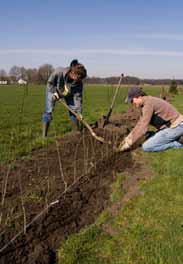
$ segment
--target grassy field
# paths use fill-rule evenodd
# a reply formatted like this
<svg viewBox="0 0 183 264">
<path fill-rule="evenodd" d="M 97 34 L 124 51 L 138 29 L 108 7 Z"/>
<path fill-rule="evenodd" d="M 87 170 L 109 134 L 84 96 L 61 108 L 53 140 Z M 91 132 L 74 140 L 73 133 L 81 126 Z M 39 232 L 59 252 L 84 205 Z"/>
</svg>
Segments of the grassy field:
<svg viewBox="0 0 183 264">
<path fill-rule="evenodd" d="M 25 153 L 29 153 L 33 148 L 41 146 L 45 143 L 41 137 L 41 120 L 44 109 L 45 97 L 45 86 L 29 86 L 28 90 L 22 86 L 12 86 L 0 86 L 0 161 L 4 161 L 13 159 Z M 98 86 L 94 85 L 85 87 L 83 109 L 83 114 L 88 122 L 93 122 L 107 112 L 113 95 L 115 87 L 109 86 Z M 71 130 L 70 121 L 67 113 L 61 104 L 57 103 L 54 114 L 54 119 L 50 129 L 48 141 L 53 141 L 55 136 L 60 136 Z M 127 87 L 121 87 L 114 111 L 123 111 L 128 107 L 124 103 L 125 95 L 126 97 Z M 151 94 L 159 93 L 159 89 L 155 88 L 151 91 Z"/>
<path fill-rule="evenodd" d="M 182 264 L 183 262 L 183 193 L 183 173 L 182 150 L 170 150 L 163 153 L 145 154 L 139 151 L 141 156 L 151 163 L 153 173 L 155 177 L 150 182 L 142 184 L 141 189 L 143 195 L 129 202 L 125 208 L 119 211 L 117 216 L 111 218 L 107 211 L 102 213 L 96 223 L 85 229 L 79 234 L 73 235 L 66 240 L 62 245 L 58 253 L 59 257 L 59 263 L 70 264 L 109 264 Z M 2 162 L 16 158 L 36 147 L 44 146 L 45 142 L 41 139 L 41 116 L 44 109 L 44 86 L 30 86 L 27 92 L 23 87 L 13 86 L 0 87 L 0 161 Z M 114 91 L 114 87 L 108 86 L 89 86 L 85 88 L 84 99 L 84 115 L 87 121 L 92 122 L 96 120 L 107 112 Z M 54 119 L 52 124 L 48 141 L 52 142 L 56 136 L 61 136 L 71 129 L 67 112 L 58 104 L 54 113 Z M 127 87 L 122 87 L 119 94 L 114 112 L 123 111 L 129 107 L 123 103 L 127 91 Z M 121 184 L 125 175 L 119 175 L 114 188 L 114 192 L 111 196 L 111 200 L 120 200 L 123 194 L 121 188 Z M 175 97 L 172 103 L 183 113 L 183 95 Z M 106 223 L 110 225 L 117 231 L 113 236 L 103 232 L 102 225 Z M 146 87 L 145 91 L 152 95 L 158 95 L 161 89 L 157 87 Z"/>
<path fill-rule="evenodd" d="M 62 245 L 58 253 L 59 259 L 59 263 L 70 264 L 127 264 L 182 264 L 183 262 L 183 175 L 182 150 L 169 150 L 162 153 L 147 153 L 145 154 L 140 151 L 140 157 L 152 165 L 149 170 L 153 172 L 154 178 L 150 181 L 141 184 L 141 191 L 142 195 L 130 201 L 125 208 L 121 209 L 115 217 L 111 217 L 106 210 L 93 225 L 88 228 L 84 229 L 78 234 L 70 236 Z M 115 197 L 120 200 L 123 195 L 123 191 L 121 185 L 125 175 L 119 175 L 112 196 L 111 194 L 111 202 Z M 172 103 L 183 113 L 183 95 L 175 97 Z M 110 235 L 104 231 L 102 227 L 105 223 L 115 231 L 113 235 Z"/>
<path fill-rule="evenodd" d="M 153 169 L 156 176 L 152 181 L 142 186 L 142 190 L 144 195 L 130 202 L 124 209 L 119 211 L 117 216 L 112 218 L 104 213 L 94 225 L 88 228 L 83 230 L 80 234 L 71 236 L 62 246 L 59 252 L 59 263 L 70 264 L 88 264 L 92 263 L 101 264 L 160 264 L 183 264 L 183 218 L 183 182 L 182 175 L 183 177 L 182 151 L 169 151 L 162 154 L 157 154 L 151 155 L 153 165 Z M 101 225 L 106 223 L 112 227 L 115 231 L 114 235 L 110 235 L 104 232 Z M 118 192 L 120 193 L 120 178 L 119 176 Z"/>
<path fill-rule="evenodd" d="M 41 140 L 41 120 L 45 102 L 45 86 L 29 86 L 28 90 L 21 86 L 10 86 L 0 86 L 0 157 L 0 161 L 12 159 L 20 155 L 28 152 L 33 148 L 37 147 L 45 143 Z M 111 97 L 114 91 L 113 87 L 95 86 L 86 87 L 84 95 L 84 109 L 83 113 L 86 119 L 90 122 L 94 121 L 107 111 Z M 71 130 L 68 114 L 58 102 L 54 112 L 54 119 L 51 126 L 49 141 L 52 141 L 55 136 L 60 136 Z M 118 103 L 122 100 L 121 95 L 124 95 L 125 89 L 121 89 L 117 104 L 117 110 L 124 110 L 124 105 Z"/>
</svg>

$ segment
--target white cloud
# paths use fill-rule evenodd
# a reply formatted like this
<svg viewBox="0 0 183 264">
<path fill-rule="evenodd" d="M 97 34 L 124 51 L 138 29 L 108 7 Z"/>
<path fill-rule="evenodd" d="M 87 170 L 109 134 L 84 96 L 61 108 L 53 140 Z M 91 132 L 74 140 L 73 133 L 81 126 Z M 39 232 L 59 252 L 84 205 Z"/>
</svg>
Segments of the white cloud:
<svg viewBox="0 0 183 264">
<path fill-rule="evenodd" d="M 124 55 L 133 56 L 131 55 L 140 56 L 157 56 L 178 57 L 183 57 L 183 51 L 165 51 L 138 49 L 134 50 L 126 49 L 68 49 L 70 50 L 64 49 L 0 49 L 0 54 L 3 55 L 7 55 L 28 54 L 33 54 L 40 55 L 38 54 L 49 55 L 65 55 L 69 56 L 76 55 L 89 55 L 93 54 L 93 55 L 97 54 L 98 55 L 102 54 L 111 55 Z"/>
</svg>

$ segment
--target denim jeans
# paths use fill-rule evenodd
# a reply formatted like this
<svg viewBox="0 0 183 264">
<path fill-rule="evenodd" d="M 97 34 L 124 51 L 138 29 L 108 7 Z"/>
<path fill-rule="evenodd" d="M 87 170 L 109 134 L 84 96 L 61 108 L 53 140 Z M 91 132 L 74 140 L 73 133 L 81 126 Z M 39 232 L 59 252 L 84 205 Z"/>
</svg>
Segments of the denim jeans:
<svg viewBox="0 0 183 264">
<path fill-rule="evenodd" d="M 81 114 L 82 110 L 82 93 L 78 93 L 80 92 L 73 94 L 66 97 L 65 96 L 65 100 L 68 106 L 74 111 L 79 114 Z M 43 122 L 45 123 L 49 123 L 52 119 L 52 113 L 54 109 L 55 105 L 55 103 L 52 99 L 53 95 L 53 93 L 47 90 L 46 93 L 46 106 L 45 111 L 43 115 Z M 70 117 L 73 122 L 77 122 L 76 118 L 70 111 L 69 113 Z"/>
<path fill-rule="evenodd" d="M 153 136 L 143 143 L 142 147 L 144 151 L 149 152 L 156 152 L 165 150 L 171 148 L 183 148 L 183 144 L 182 144 L 177 141 L 179 137 L 183 135 L 183 122 L 176 127 L 174 128 L 166 128 L 159 131 Z"/>
</svg>

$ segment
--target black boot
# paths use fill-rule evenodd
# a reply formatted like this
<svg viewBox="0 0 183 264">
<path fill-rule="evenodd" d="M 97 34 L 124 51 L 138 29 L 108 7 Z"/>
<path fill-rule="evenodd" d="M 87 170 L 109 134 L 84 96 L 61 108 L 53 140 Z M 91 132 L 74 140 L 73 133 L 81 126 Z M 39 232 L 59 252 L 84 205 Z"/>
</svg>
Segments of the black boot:
<svg viewBox="0 0 183 264">
<path fill-rule="evenodd" d="M 50 123 L 51 122 L 46 122 L 48 123 L 43 123 L 42 132 L 42 134 L 43 138 L 47 137 L 49 127 Z"/>
<path fill-rule="evenodd" d="M 179 143 L 183 144 L 183 134 L 178 140 Z"/>
</svg>

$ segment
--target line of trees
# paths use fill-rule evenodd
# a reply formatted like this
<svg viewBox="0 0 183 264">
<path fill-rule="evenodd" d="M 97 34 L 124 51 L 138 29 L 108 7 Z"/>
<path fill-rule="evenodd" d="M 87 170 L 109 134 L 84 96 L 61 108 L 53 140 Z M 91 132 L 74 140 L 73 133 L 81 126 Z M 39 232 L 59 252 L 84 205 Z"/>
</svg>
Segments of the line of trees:
<svg viewBox="0 0 183 264">
<path fill-rule="evenodd" d="M 2 81 L 6 80 L 11 83 L 16 81 L 21 78 L 25 80 L 29 83 L 38 84 L 46 84 L 47 81 L 50 75 L 54 70 L 54 67 L 50 64 L 43 64 L 45 65 L 41 65 L 38 69 L 36 68 L 30 68 L 26 69 L 25 67 L 13 66 L 8 73 L 4 70 L 5 69 L 0 70 L 0 80 Z M 91 84 L 115 84 L 119 82 L 119 77 L 114 76 L 114 77 L 101 78 L 99 77 L 88 77 L 85 81 L 86 83 Z M 123 83 L 128 84 L 137 84 L 141 83 L 139 78 L 128 76 L 124 78 Z"/>
<path fill-rule="evenodd" d="M 38 69 L 36 68 L 30 68 L 26 69 L 25 67 L 21 67 L 14 65 L 10 70 L 8 73 L 3 69 L 0 70 L 0 81 L 2 81 L 6 80 L 10 83 L 11 83 L 15 82 L 21 78 L 25 80 L 29 83 L 42 84 L 46 84 L 48 78 L 52 72 L 53 72 L 54 68 L 51 64 L 43 64 L 45 65 L 41 65 Z"/>
<path fill-rule="evenodd" d="M 37 68 L 30 68 L 20 67 L 15 65 L 11 68 L 9 72 L 7 72 L 3 69 L 0 69 L 0 81 L 8 81 L 8 83 L 13 83 L 17 81 L 21 78 L 25 80 L 29 83 L 36 84 L 46 84 L 47 81 L 50 75 L 54 70 L 54 67 L 50 64 L 44 64 Z M 123 84 L 137 85 L 141 84 L 162 85 L 166 85 L 164 84 L 170 85 L 172 81 L 171 79 L 142 79 L 132 76 L 125 76 L 123 80 Z M 108 77 L 104 78 L 96 77 L 88 77 L 85 81 L 85 83 L 92 84 L 117 84 L 119 80 L 119 76 L 115 76 L 113 77 Z M 183 80 L 176 80 L 177 85 L 183 85 Z"/>
<path fill-rule="evenodd" d="M 86 82 L 89 84 L 117 84 L 119 82 L 119 78 L 121 77 L 115 76 L 111 77 L 102 78 L 98 77 L 90 77 L 86 79 Z M 127 76 L 123 78 L 122 83 L 125 84 L 134 84 L 139 85 L 141 81 L 139 78 L 131 76 Z"/>
</svg>

